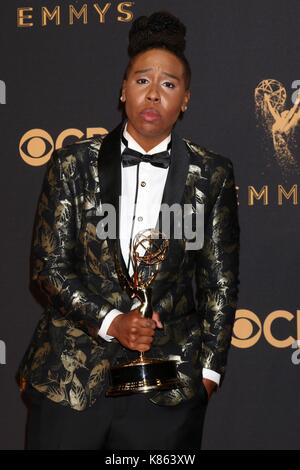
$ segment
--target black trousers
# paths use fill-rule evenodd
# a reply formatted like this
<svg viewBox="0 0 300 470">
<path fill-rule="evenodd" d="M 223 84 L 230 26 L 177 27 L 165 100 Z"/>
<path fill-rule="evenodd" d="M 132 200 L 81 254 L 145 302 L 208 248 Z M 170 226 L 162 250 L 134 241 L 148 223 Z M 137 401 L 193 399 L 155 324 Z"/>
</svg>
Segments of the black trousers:
<svg viewBox="0 0 300 470">
<path fill-rule="evenodd" d="M 31 393 L 28 403 L 28 416 L 26 434 L 26 450 L 68 450 L 184 450 L 188 449 L 199 450 L 201 446 L 202 431 L 207 404 L 207 398 L 204 391 L 196 397 L 176 406 L 165 407 L 153 404 L 142 394 L 111 398 L 101 396 L 92 407 L 80 412 L 53 402 L 37 392 Z"/>
</svg>

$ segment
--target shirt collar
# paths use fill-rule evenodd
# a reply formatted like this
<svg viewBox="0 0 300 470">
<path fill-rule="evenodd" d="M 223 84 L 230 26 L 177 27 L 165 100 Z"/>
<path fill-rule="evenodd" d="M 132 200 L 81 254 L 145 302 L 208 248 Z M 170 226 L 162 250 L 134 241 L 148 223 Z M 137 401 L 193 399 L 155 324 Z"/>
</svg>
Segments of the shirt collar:
<svg viewBox="0 0 300 470">
<path fill-rule="evenodd" d="M 129 133 L 127 130 L 127 122 L 126 122 L 123 133 L 124 137 L 127 139 L 128 143 L 128 147 L 132 149 L 142 153 L 151 155 L 155 153 L 167 150 L 168 143 L 170 142 L 171 138 L 171 134 L 170 134 L 163 140 L 158 144 L 147 152 L 143 149 Z M 125 147 L 121 140 L 121 151 L 122 153 Z"/>
</svg>

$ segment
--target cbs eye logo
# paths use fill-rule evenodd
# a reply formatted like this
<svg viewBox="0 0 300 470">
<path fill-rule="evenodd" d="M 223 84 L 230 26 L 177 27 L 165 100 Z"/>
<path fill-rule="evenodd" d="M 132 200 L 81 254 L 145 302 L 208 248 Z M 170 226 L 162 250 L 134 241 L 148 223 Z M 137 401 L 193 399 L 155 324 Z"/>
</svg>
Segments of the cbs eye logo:
<svg viewBox="0 0 300 470">
<path fill-rule="evenodd" d="M 263 335 L 268 343 L 274 347 L 279 348 L 287 348 L 292 346 L 296 341 L 294 337 L 290 336 L 283 339 L 279 339 L 275 337 L 272 331 L 272 328 L 276 320 L 282 320 L 290 322 L 291 326 L 296 323 L 294 330 L 296 330 L 296 335 L 297 339 L 300 338 L 300 310 L 294 315 L 290 312 L 283 310 L 276 310 L 268 315 L 263 322 L 254 312 L 244 309 L 237 310 L 233 330 L 232 340 L 231 341 L 232 345 L 238 348 L 249 348 L 255 345 Z"/>
<path fill-rule="evenodd" d="M 71 142 L 64 142 L 71 137 L 73 141 L 84 138 L 84 133 L 80 130 L 75 128 L 67 129 L 61 132 L 55 141 L 49 133 L 42 129 L 37 128 L 27 131 L 21 138 L 19 145 L 19 150 L 21 158 L 30 166 L 42 166 L 48 162 L 54 149 L 60 148 L 67 143 Z M 102 135 L 108 133 L 107 129 L 99 127 L 100 128 L 86 128 L 86 138 L 90 138 L 96 135 Z"/>
</svg>

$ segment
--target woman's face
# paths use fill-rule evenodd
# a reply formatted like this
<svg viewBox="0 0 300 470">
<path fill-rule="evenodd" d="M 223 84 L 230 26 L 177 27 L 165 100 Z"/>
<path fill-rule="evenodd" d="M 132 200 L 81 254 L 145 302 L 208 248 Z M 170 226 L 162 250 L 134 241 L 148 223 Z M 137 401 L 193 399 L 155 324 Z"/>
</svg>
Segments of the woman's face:
<svg viewBox="0 0 300 470">
<path fill-rule="evenodd" d="M 123 81 L 122 92 L 122 96 L 125 103 L 125 109 L 128 120 L 128 131 L 135 138 L 155 140 L 165 138 L 171 131 L 173 126 L 177 120 L 180 112 L 185 110 L 190 97 L 190 92 L 185 89 L 184 66 L 180 60 L 171 52 L 161 49 L 152 49 L 139 54 L 133 59 L 133 63 L 128 72 L 127 79 Z"/>
</svg>

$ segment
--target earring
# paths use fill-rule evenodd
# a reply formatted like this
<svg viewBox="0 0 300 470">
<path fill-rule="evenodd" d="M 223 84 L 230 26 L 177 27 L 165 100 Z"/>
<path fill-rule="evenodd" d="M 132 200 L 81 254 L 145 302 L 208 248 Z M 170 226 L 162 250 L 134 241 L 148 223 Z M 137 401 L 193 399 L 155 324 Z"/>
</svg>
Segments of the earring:
<svg viewBox="0 0 300 470">
<path fill-rule="evenodd" d="M 122 96 L 121 95 L 120 100 L 123 102 L 124 101 L 124 97 Z"/>
</svg>

